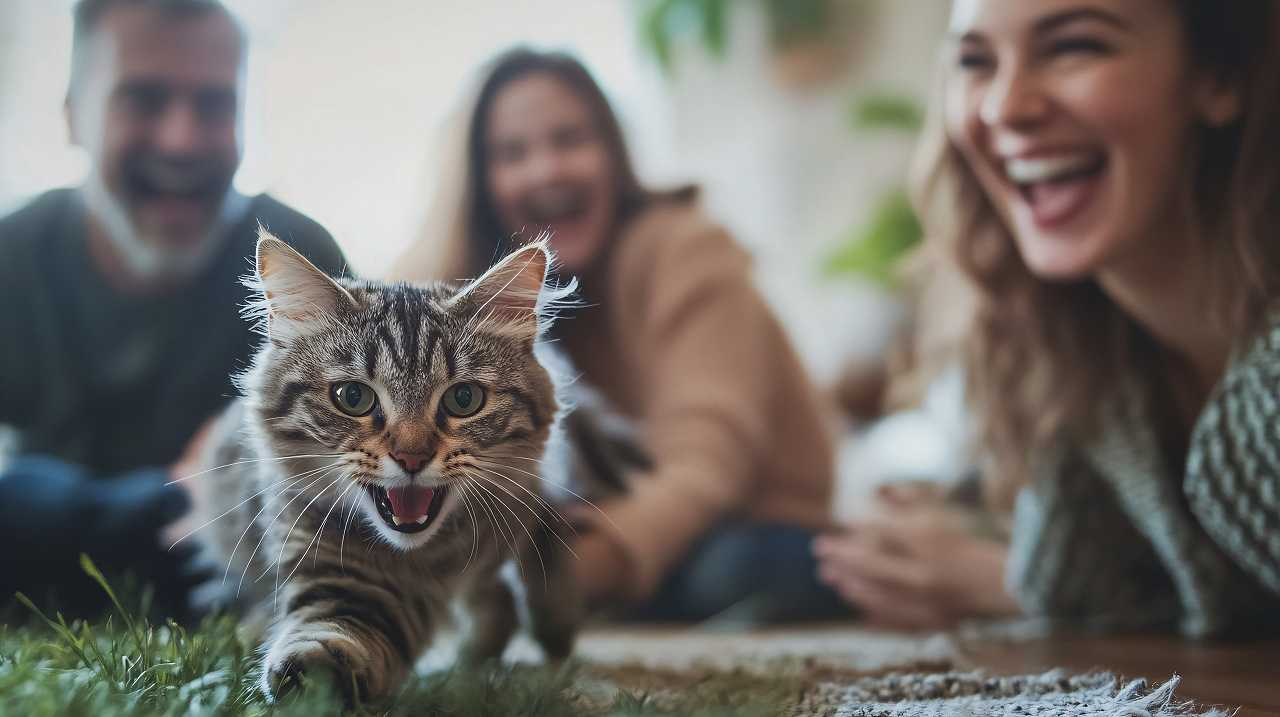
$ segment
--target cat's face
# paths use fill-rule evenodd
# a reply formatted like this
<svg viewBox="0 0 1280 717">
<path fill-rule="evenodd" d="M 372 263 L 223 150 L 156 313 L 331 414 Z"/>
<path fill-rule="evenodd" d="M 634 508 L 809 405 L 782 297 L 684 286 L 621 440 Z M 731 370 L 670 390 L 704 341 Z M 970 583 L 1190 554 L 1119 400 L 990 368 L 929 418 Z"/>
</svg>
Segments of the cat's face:
<svg viewBox="0 0 1280 717">
<path fill-rule="evenodd" d="M 269 343 L 245 381 L 262 432 L 276 456 L 325 455 L 338 467 L 302 478 L 305 498 L 323 507 L 350 505 L 392 545 L 406 550 L 424 545 L 446 520 L 484 517 L 481 505 L 514 495 L 529 501 L 547 438 L 558 408 L 551 378 L 532 352 L 539 331 L 538 302 L 549 258 L 544 247 L 535 245 L 513 253 L 478 280 L 461 287 L 441 283 L 427 286 L 328 279 L 281 241 L 265 237 L 258 249 L 258 278 L 264 293 Z M 464 499 L 477 508 L 458 512 Z"/>
</svg>

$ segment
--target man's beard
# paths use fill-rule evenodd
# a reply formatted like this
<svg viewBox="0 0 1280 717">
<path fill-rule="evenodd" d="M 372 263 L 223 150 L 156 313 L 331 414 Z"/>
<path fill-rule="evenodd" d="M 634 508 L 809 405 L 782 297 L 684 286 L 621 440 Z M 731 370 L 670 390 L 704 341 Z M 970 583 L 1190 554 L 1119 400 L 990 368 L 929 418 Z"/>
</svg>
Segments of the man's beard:
<svg viewBox="0 0 1280 717">
<path fill-rule="evenodd" d="M 135 278 L 144 281 L 188 279 L 198 274 L 211 263 L 229 234 L 229 229 L 243 214 L 247 206 L 247 198 L 229 188 L 219 202 L 215 219 L 201 230 L 201 236 L 183 247 L 172 247 L 161 241 L 149 241 L 144 233 L 136 227 L 126 206 L 109 192 L 100 173 L 94 170 L 82 188 L 83 199 L 90 214 L 97 220 L 126 271 Z"/>
</svg>

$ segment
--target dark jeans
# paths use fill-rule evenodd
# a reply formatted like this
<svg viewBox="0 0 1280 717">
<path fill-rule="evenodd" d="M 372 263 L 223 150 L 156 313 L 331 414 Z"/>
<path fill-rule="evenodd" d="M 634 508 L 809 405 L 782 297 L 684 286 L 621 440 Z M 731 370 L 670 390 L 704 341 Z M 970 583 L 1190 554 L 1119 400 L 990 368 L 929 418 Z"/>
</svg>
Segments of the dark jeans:
<svg viewBox="0 0 1280 717">
<path fill-rule="evenodd" d="M 160 540 L 162 528 L 188 511 L 189 499 L 182 487 L 168 483 L 168 472 L 161 468 L 141 469 L 118 477 L 97 477 L 82 467 L 48 456 L 29 455 L 15 458 L 0 474 L 0 552 L 0 608 L 13 597 L 14 591 L 25 591 L 35 602 L 75 615 L 93 616 L 109 607 L 105 592 L 86 575 L 78 559 L 83 552 L 111 579 L 117 592 L 126 592 L 121 577 L 129 572 L 141 582 L 154 588 L 154 608 L 165 617 L 182 617 L 187 590 L 202 579 L 193 560 L 197 552 L 195 543 L 188 541 L 171 549 Z"/>
<path fill-rule="evenodd" d="M 662 622 L 711 622 L 735 627 L 756 624 L 831 619 L 850 616 L 851 612 L 837 594 L 817 579 L 817 565 L 809 547 L 816 533 L 810 530 L 788 525 L 760 523 L 728 523 L 715 528 L 696 544 L 649 601 L 627 615 L 628 620 Z"/>
</svg>

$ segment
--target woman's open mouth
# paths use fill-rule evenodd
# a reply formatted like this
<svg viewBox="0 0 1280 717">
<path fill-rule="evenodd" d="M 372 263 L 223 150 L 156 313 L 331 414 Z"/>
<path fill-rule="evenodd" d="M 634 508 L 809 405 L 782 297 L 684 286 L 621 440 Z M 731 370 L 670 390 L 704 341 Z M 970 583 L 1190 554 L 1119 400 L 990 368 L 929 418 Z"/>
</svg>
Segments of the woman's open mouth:
<svg viewBox="0 0 1280 717">
<path fill-rule="evenodd" d="M 1046 230 L 1064 224 L 1073 218 L 1089 205 L 1107 168 L 1106 158 L 1099 153 L 1084 152 L 1041 158 L 1008 160 L 1005 164 L 1006 175 L 1021 195 L 1035 223 Z"/>
<path fill-rule="evenodd" d="M 404 533 L 415 533 L 420 532 L 430 526 L 440 514 L 448 490 L 447 486 L 428 487 L 422 486 L 407 486 L 388 489 L 370 485 L 367 490 L 373 500 L 378 514 L 391 529 Z"/>
<path fill-rule="evenodd" d="M 536 227 L 552 227 L 577 221 L 586 216 L 591 208 L 591 198 L 590 189 L 583 187 L 565 188 L 537 194 L 523 202 L 524 213 Z"/>
</svg>

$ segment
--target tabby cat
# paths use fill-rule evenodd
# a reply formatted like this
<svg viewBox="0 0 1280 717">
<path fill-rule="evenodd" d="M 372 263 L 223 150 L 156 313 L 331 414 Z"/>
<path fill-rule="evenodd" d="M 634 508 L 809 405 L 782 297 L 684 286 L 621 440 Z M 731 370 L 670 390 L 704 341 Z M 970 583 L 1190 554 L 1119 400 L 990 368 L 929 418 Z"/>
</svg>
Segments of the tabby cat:
<svg viewBox="0 0 1280 717">
<path fill-rule="evenodd" d="M 220 419 L 208 454 L 211 504 L 201 535 L 225 570 L 203 594 L 248 599 L 269 625 L 264 643 L 261 688 L 271 695 L 306 670 L 333 672 L 350 699 L 375 700 L 393 693 L 432 640 L 455 599 L 469 609 L 473 622 L 461 656 L 472 661 L 499 656 L 518 625 L 515 592 L 523 593 L 534 636 L 551 658 L 564 658 L 571 649 L 582 607 L 569 575 L 566 523 L 551 506 L 545 486 L 558 482 L 547 454 L 563 403 L 538 339 L 570 289 L 547 281 L 550 255 L 543 242 L 510 253 L 480 278 L 462 285 L 441 282 L 422 286 L 329 278 L 282 241 L 262 232 L 257 248 L 255 281 L 261 298 L 252 308 L 268 338 L 239 382 L 244 396 Z M 513 556 L 524 580 L 516 592 L 500 578 L 500 567 Z"/>
</svg>

